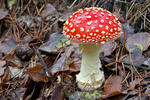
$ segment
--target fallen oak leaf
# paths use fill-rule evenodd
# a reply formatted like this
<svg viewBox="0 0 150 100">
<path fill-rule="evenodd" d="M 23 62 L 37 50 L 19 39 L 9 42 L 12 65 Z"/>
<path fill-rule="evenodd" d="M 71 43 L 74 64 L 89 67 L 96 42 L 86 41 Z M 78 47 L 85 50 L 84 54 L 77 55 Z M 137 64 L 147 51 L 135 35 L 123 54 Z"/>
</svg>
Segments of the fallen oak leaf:
<svg viewBox="0 0 150 100">
<path fill-rule="evenodd" d="M 44 70 L 42 73 L 42 65 L 35 65 L 37 66 L 33 66 L 32 68 L 27 69 L 27 71 L 29 75 L 34 81 L 39 82 L 48 82 L 48 79 L 44 73 Z"/>
<path fill-rule="evenodd" d="M 119 76 L 118 76 L 115 75 L 110 77 L 105 81 L 104 86 L 104 92 L 105 98 L 109 97 L 114 96 L 121 93 L 122 85 L 121 84 L 122 78 Z"/>
</svg>

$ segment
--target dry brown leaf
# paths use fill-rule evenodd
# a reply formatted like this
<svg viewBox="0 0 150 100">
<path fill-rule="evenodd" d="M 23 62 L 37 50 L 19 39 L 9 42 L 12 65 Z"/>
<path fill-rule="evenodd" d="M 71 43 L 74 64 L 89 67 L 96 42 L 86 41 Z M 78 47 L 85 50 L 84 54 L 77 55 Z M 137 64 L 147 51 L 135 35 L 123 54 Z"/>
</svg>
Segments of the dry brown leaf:
<svg viewBox="0 0 150 100">
<path fill-rule="evenodd" d="M 8 54 L 9 53 L 16 47 L 17 43 L 16 41 L 7 39 L 5 40 L 0 42 L 0 55 L 1 53 L 4 54 Z"/>
<path fill-rule="evenodd" d="M 124 61 L 124 62 L 128 64 L 132 64 L 133 63 L 135 65 L 139 65 L 139 66 L 144 63 L 145 59 L 145 58 L 142 54 L 142 53 L 139 49 L 135 47 L 133 51 L 132 52 L 131 56 L 132 57 L 128 56 L 122 60 Z"/>
<path fill-rule="evenodd" d="M 20 100 L 18 99 L 23 100 L 24 95 L 26 90 L 26 88 L 20 87 L 16 89 L 13 90 L 15 91 L 13 91 L 9 94 L 13 97 L 10 99 Z"/>
<path fill-rule="evenodd" d="M 60 40 L 63 42 L 66 40 L 65 36 L 62 34 L 58 33 L 54 33 L 52 34 L 51 35 L 48 41 L 42 45 L 41 46 L 39 49 L 40 51 L 48 53 L 58 53 L 58 49 L 63 46 L 61 44 L 61 43 L 57 41 Z"/>
<path fill-rule="evenodd" d="M 117 43 L 115 42 L 110 41 L 108 42 L 107 42 L 102 46 L 100 50 L 100 54 L 103 54 L 104 56 L 108 56 L 112 54 L 112 52 L 116 49 Z"/>
<path fill-rule="evenodd" d="M 7 60 L 8 64 L 12 67 L 22 68 L 23 67 L 22 63 L 19 59 L 19 58 L 14 55 L 7 55 Z"/>
<path fill-rule="evenodd" d="M 28 72 L 30 76 L 34 81 L 39 82 L 48 82 L 48 80 L 46 76 L 41 74 L 40 72 L 34 72 L 30 71 Z"/>
<path fill-rule="evenodd" d="M 135 89 L 136 85 L 140 84 L 141 80 L 142 79 L 136 79 L 132 81 L 131 81 L 129 85 L 129 88 L 132 89 L 130 90 Z"/>
<path fill-rule="evenodd" d="M 0 59 L 0 76 L 2 76 L 3 75 L 6 68 L 6 67 L 3 66 L 6 65 L 6 61 L 1 61 Z"/>
<path fill-rule="evenodd" d="M 8 11 L 3 9 L 4 8 L 0 8 L 0 20 L 4 18 L 8 15 Z"/>
<path fill-rule="evenodd" d="M 58 13 L 54 6 L 52 4 L 48 3 L 45 7 L 43 11 L 42 10 L 41 15 L 44 19 L 45 18 L 49 16 L 55 16 L 53 15 L 58 16 Z"/>
<path fill-rule="evenodd" d="M 105 82 L 104 87 L 104 94 L 107 98 L 108 97 L 114 96 L 121 93 L 122 85 L 121 84 L 122 78 L 119 76 L 114 75 L 114 76 L 109 77 Z"/>
<path fill-rule="evenodd" d="M 53 91 L 51 99 L 54 100 L 63 100 L 64 99 L 63 86 L 59 84 L 56 84 L 54 91 Z"/>
<path fill-rule="evenodd" d="M 13 78 L 21 78 L 23 76 L 23 72 L 24 70 L 16 67 L 8 66 L 10 71 L 10 77 Z"/>
<path fill-rule="evenodd" d="M 143 51 L 147 50 L 150 44 L 150 34 L 146 32 L 140 32 L 142 33 L 137 33 L 128 38 L 126 42 L 126 47 L 128 51 L 130 51 L 134 48 L 131 48 L 132 45 L 135 45 L 140 46 L 138 45 L 142 46 L 142 51 Z"/>
<path fill-rule="evenodd" d="M 145 94 L 148 94 L 150 97 L 150 85 L 148 85 L 146 89 Z"/>
<path fill-rule="evenodd" d="M 124 33 L 120 35 L 122 36 L 119 37 L 121 42 L 123 43 L 124 39 L 127 40 L 127 38 L 132 36 L 134 33 L 134 29 L 128 22 L 124 24 L 122 24 L 122 31 L 126 33 L 124 35 Z"/>
<path fill-rule="evenodd" d="M 52 67 L 51 72 L 52 76 L 53 75 L 58 72 L 63 71 L 69 71 L 69 66 L 71 63 L 71 61 L 70 56 L 74 49 L 73 47 L 68 47 L 67 49 L 66 47 L 66 52 L 63 54 L 62 55 Z"/>
<path fill-rule="evenodd" d="M 116 100 L 117 97 L 117 100 L 127 100 L 125 99 L 129 96 L 126 94 L 121 94 L 114 96 L 104 99 L 105 100 Z M 103 100 L 103 99 L 102 98 L 102 100 Z"/>
<path fill-rule="evenodd" d="M 0 77 L 2 79 L 1 81 L 2 83 L 2 80 L 5 80 L 7 79 L 10 72 L 11 71 L 7 68 L 6 68 L 2 77 Z"/>
<path fill-rule="evenodd" d="M 145 60 L 143 64 L 149 67 L 150 67 L 150 59 L 149 57 L 146 61 Z"/>
<path fill-rule="evenodd" d="M 63 13 L 62 14 L 62 15 L 59 19 L 59 21 L 63 22 L 67 20 L 73 13 L 72 9 L 69 9 Z"/>
<path fill-rule="evenodd" d="M 42 65 L 35 65 L 37 66 L 33 66 L 32 68 L 27 69 L 27 71 L 29 74 L 29 75 L 34 81 L 39 82 L 48 82 L 48 79 L 42 70 Z"/>
</svg>

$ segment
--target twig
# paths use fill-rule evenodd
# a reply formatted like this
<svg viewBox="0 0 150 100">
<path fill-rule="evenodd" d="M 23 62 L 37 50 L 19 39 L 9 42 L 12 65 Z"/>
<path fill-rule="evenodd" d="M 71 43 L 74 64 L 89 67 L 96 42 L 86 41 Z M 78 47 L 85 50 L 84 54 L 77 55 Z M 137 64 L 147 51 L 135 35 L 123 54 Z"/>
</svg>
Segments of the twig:
<svg viewBox="0 0 150 100">
<path fill-rule="evenodd" d="M 120 57 L 118 61 L 113 62 L 106 65 L 105 66 L 105 67 L 112 66 L 112 65 L 117 63 L 123 60 L 123 58 L 127 57 L 125 56 L 121 57 Z"/>
<path fill-rule="evenodd" d="M 74 1 L 69 8 L 72 8 L 77 1 L 78 0 L 74 0 Z"/>
<path fill-rule="evenodd" d="M 117 76 L 118 64 L 117 62 L 119 61 L 118 57 L 119 59 L 120 47 L 118 51 L 116 54 L 116 63 L 115 64 L 116 74 Z"/>
<path fill-rule="evenodd" d="M 21 25 L 17 23 L 15 19 L 13 19 L 13 18 L 10 14 L 10 20 L 15 24 L 26 34 L 33 37 L 33 36 L 26 31 Z"/>
<path fill-rule="evenodd" d="M 135 71 L 139 76 L 142 80 L 143 81 L 144 81 L 143 77 L 142 77 L 135 67 L 132 60 L 130 51 L 129 54 L 131 66 L 133 66 L 133 67 Z"/>
<path fill-rule="evenodd" d="M 137 65 L 133 65 L 137 68 L 139 68 L 150 71 L 150 68 L 142 66 Z M 126 63 L 123 64 L 127 65 L 131 65 L 132 64 Z"/>
<path fill-rule="evenodd" d="M 52 75 L 49 74 L 47 65 L 46 64 L 41 55 L 39 51 L 39 50 L 34 47 L 33 48 L 38 58 L 41 63 L 46 74 L 50 79 L 50 76 Z M 50 80 L 51 82 L 51 79 Z"/>
</svg>

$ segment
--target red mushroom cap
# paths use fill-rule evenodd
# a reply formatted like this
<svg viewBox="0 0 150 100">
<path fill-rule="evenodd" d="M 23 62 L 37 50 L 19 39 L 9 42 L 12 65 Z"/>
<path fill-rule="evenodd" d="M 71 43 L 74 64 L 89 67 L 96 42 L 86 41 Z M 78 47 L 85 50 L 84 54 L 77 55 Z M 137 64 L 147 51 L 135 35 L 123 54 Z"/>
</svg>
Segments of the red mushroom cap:
<svg viewBox="0 0 150 100">
<path fill-rule="evenodd" d="M 107 41 L 112 40 L 120 36 L 121 30 L 121 25 L 117 18 L 111 13 L 108 11 L 104 10 L 101 8 L 92 7 L 90 8 L 81 9 L 76 12 L 65 22 L 63 32 L 65 36 L 69 39 L 77 42 L 86 43 L 105 43 Z"/>
</svg>

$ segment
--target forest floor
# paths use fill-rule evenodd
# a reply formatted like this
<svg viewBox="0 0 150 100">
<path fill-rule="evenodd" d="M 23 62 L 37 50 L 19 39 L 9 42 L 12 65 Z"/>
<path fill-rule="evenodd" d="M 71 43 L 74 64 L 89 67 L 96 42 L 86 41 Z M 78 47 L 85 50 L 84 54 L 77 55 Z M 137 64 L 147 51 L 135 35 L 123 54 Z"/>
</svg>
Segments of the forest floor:
<svg viewBox="0 0 150 100">
<path fill-rule="evenodd" d="M 0 100 L 150 100 L 150 30 L 150 0 L 0 0 Z M 115 41 L 110 41 L 104 44 L 100 51 L 100 56 L 105 76 L 105 83 L 99 88 L 92 91 L 81 91 L 78 87 L 76 81 L 76 75 L 79 73 L 81 64 L 81 52 L 78 48 L 77 44 L 67 40 L 63 34 L 63 25 L 68 18 L 76 11 L 87 7 L 100 7 L 113 13 L 118 18 L 121 23 L 123 34 Z"/>
</svg>

